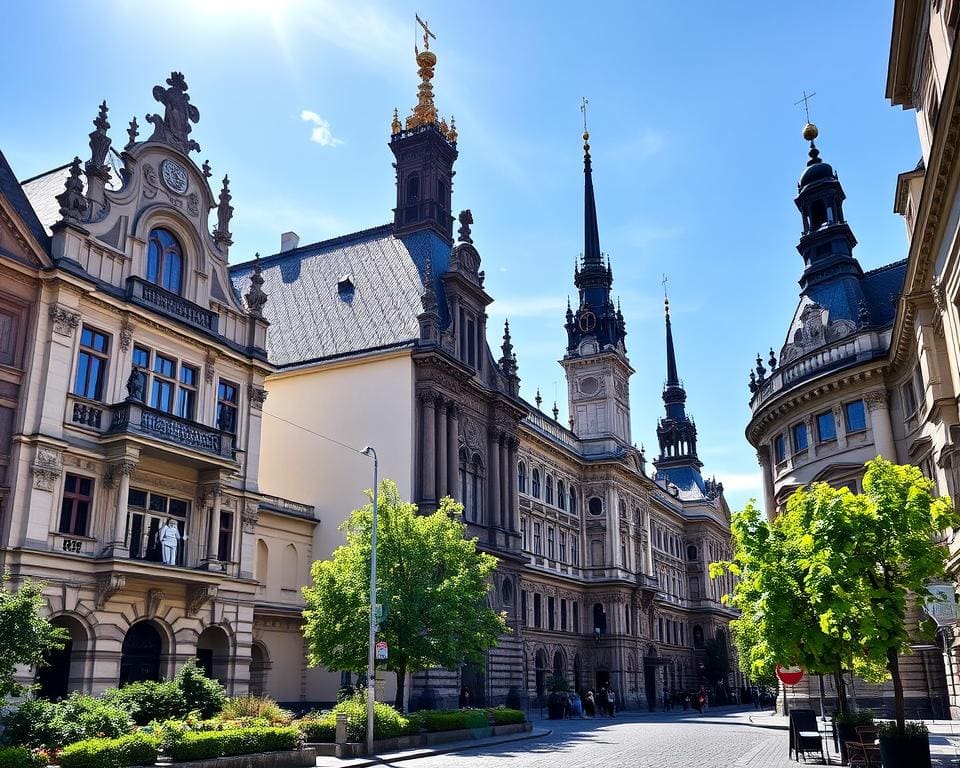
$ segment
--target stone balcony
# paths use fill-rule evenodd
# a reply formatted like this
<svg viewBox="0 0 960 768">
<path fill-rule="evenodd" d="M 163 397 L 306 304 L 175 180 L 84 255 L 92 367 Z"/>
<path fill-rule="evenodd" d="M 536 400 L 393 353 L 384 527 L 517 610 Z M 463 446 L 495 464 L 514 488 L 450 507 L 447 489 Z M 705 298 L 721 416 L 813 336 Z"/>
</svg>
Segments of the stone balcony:
<svg viewBox="0 0 960 768">
<path fill-rule="evenodd" d="M 234 436 L 215 428 L 152 408 L 138 401 L 128 400 L 110 406 L 70 394 L 67 404 L 66 420 L 68 424 L 81 427 L 96 433 L 103 439 L 127 435 L 147 439 L 152 444 L 179 452 L 185 449 L 219 461 L 234 462 L 235 458 Z"/>
<path fill-rule="evenodd" d="M 218 334 L 219 315 L 155 284 L 132 275 L 127 282 L 127 296 L 130 301 L 208 333 Z"/>
</svg>

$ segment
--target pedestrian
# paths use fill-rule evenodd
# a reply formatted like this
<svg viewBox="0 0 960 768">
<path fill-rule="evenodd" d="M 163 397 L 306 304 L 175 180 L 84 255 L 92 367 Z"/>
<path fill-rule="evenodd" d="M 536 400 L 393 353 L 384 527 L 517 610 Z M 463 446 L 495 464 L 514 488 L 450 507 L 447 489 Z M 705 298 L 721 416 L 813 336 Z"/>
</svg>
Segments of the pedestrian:
<svg viewBox="0 0 960 768">
<path fill-rule="evenodd" d="M 750 690 L 752 704 L 755 709 L 761 709 L 759 691 L 757 686 L 752 686 Z"/>
<path fill-rule="evenodd" d="M 683 706 L 684 711 L 689 710 L 691 702 L 691 698 L 689 693 L 684 695 Z"/>
<path fill-rule="evenodd" d="M 669 693 L 667 688 L 665 684 L 662 693 L 662 706 L 664 712 L 668 711 L 669 705 Z"/>
<path fill-rule="evenodd" d="M 596 699 L 599 717 L 607 717 L 607 691 L 606 686 L 603 686 L 598 690 Z"/>
<path fill-rule="evenodd" d="M 616 694 L 612 686 L 607 690 L 607 708 L 608 714 L 610 718 L 615 718 Z"/>
<path fill-rule="evenodd" d="M 592 690 L 588 690 L 584 698 L 584 705 L 586 713 L 586 716 L 591 718 L 595 717 L 595 704 L 594 695 Z"/>
<path fill-rule="evenodd" d="M 706 692 L 703 686 L 701 686 L 696 696 L 696 704 L 698 713 L 702 714 L 706 705 Z"/>
</svg>

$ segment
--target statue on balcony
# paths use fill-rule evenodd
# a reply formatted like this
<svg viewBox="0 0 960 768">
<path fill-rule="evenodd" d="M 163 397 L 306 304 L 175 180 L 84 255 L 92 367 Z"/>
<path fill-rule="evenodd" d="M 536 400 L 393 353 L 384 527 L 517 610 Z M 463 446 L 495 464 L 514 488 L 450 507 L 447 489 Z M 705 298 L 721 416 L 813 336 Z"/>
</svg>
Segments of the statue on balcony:
<svg viewBox="0 0 960 768">
<path fill-rule="evenodd" d="M 140 368 L 134 366 L 126 383 L 126 388 L 128 392 L 128 401 L 135 401 L 144 402 L 145 374 Z"/>
<path fill-rule="evenodd" d="M 168 518 L 166 524 L 157 534 L 162 553 L 162 560 L 165 565 L 176 565 L 176 557 L 179 542 L 187 539 L 187 535 L 180 533 L 177 523 L 173 518 Z"/>
</svg>

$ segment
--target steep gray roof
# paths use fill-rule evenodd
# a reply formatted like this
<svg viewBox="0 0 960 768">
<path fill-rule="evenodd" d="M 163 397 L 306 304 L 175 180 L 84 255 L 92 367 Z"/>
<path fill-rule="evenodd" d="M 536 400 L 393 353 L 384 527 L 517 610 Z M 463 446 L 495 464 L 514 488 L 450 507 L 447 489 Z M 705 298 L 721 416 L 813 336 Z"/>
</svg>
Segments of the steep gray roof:
<svg viewBox="0 0 960 768">
<path fill-rule="evenodd" d="M 0 152 L 0 192 L 10 203 L 36 240 L 45 248 L 49 248 L 49 230 L 45 230 L 44 226 L 38 215 L 14 174 L 1 150 Z M 59 205 L 55 213 L 59 218 Z"/>
<path fill-rule="evenodd" d="M 56 223 L 61 217 L 56 196 L 63 192 L 66 180 L 69 176 L 70 163 L 26 180 L 22 182 L 22 187 L 46 233 L 50 234 L 52 225 Z"/>
<path fill-rule="evenodd" d="M 263 312 L 271 324 L 268 333 L 267 347 L 269 361 L 281 367 L 369 350 L 394 347 L 413 342 L 419 335 L 417 316 L 422 310 L 420 298 L 423 291 L 421 272 L 427 258 L 433 259 L 435 275 L 445 271 L 451 247 L 430 232 L 419 232 L 399 238 L 393 235 L 391 224 L 300 247 L 261 259 L 263 289 L 269 298 Z M 231 267 L 231 278 L 238 293 L 243 296 L 249 289 L 254 263 L 249 262 Z M 350 279 L 353 291 L 337 291 L 342 279 Z"/>
</svg>

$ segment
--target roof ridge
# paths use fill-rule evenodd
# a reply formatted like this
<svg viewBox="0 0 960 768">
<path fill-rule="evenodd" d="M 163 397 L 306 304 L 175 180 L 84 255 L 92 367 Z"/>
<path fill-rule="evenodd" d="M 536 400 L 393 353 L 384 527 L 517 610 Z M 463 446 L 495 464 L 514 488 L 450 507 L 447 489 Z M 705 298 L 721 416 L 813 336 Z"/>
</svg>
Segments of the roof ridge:
<svg viewBox="0 0 960 768">
<path fill-rule="evenodd" d="M 53 174 L 70 167 L 72 163 L 71 161 L 60 166 L 56 167 L 35 175 L 29 178 L 18 181 L 22 185 L 30 183 L 39 179 Z"/>
<path fill-rule="evenodd" d="M 864 276 L 873 274 L 898 267 L 907 263 L 908 259 L 906 258 L 863 272 Z"/>
<path fill-rule="evenodd" d="M 393 223 L 388 223 L 346 234 L 304 245 L 285 251 L 278 252 L 260 258 L 261 267 L 304 252 L 341 245 L 350 242 L 363 239 L 372 234 L 382 232 L 392 231 Z M 255 258 L 228 266 L 231 271 L 251 266 L 255 263 Z"/>
</svg>

